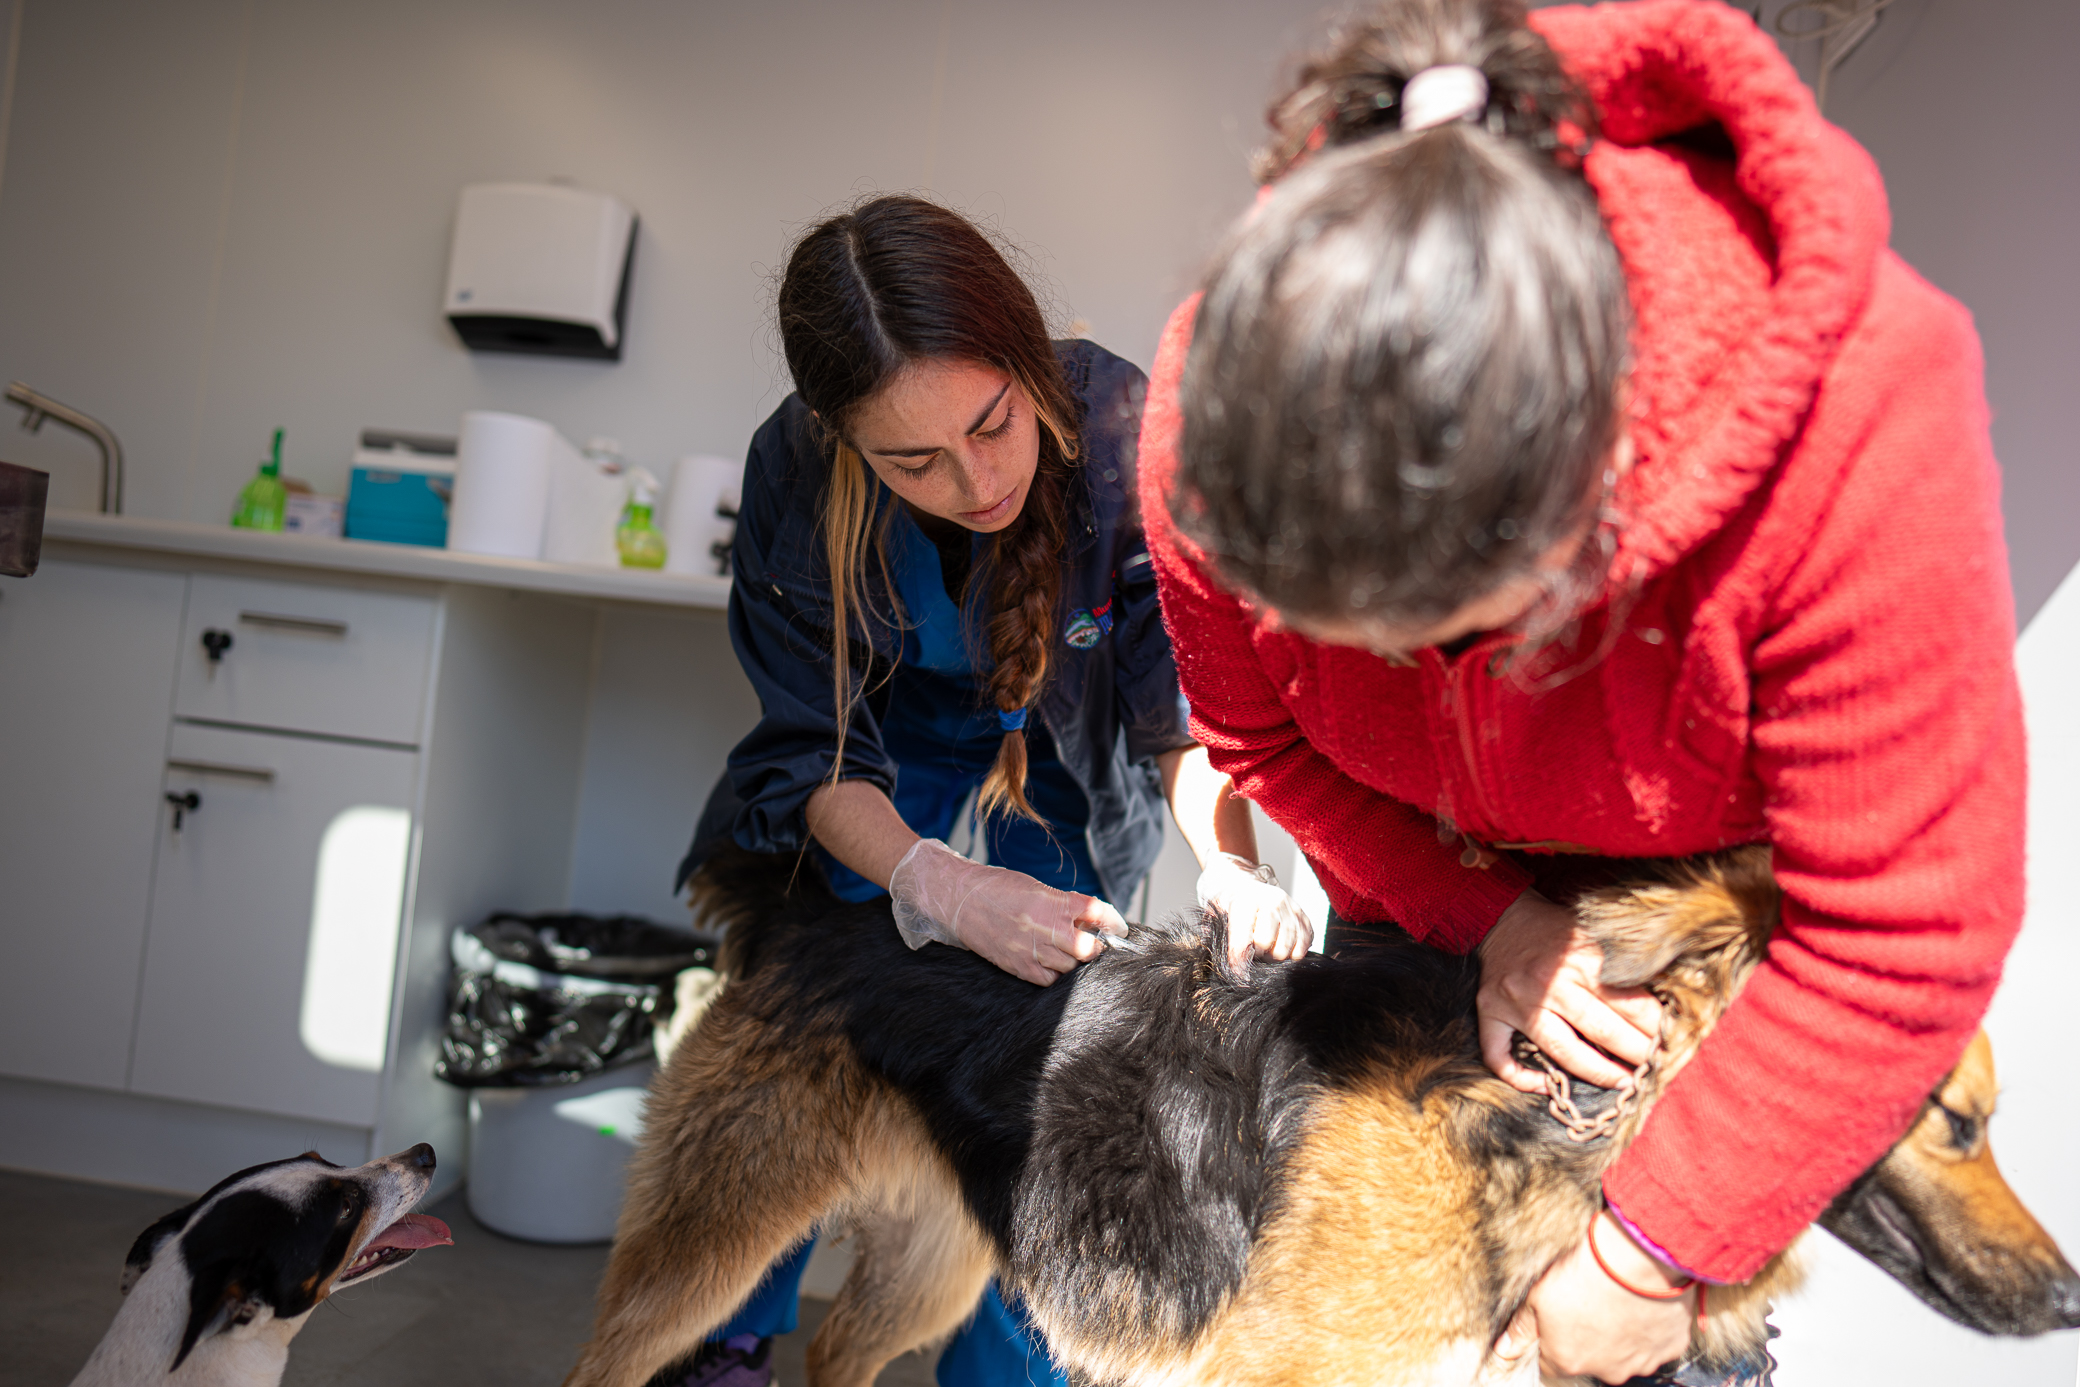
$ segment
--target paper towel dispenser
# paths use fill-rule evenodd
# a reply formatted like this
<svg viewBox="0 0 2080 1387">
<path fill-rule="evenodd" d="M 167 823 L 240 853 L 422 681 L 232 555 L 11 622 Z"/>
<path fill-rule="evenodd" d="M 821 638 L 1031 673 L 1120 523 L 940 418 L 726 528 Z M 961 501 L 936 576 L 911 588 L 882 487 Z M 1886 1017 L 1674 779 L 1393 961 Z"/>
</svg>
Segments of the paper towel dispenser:
<svg viewBox="0 0 2080 1387">
<path fill-rule="evenodd" d="M 556 184 L 501 183 L 466 185 L 459 199 L 444 308 L 461 341 L 471 349 L 620 361 L 637 219 L 630 206 L 609 195 Z"/>
</svg>

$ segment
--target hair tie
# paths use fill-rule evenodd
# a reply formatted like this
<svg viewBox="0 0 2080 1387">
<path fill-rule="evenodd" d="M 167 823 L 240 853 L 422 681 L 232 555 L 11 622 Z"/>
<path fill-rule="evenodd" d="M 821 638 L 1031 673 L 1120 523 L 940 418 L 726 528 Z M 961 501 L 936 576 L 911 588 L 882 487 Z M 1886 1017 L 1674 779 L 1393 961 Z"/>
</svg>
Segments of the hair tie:
<svg viewBox="0 0 2080 1387">
<path fill-rule="evenodd" d="M 1479 116 L 1486 107 L 1489 89 L 1487 79 L 1478 67 L 1454 64 L 1426 68 L 1409 78 L 1401 91 L 1401 130 L 1412 132 Z"/>
<path fill-rule="evenodd" d="M 1022 707 L 1012 712 L 998 711 L 998 719 L 1001 730 L 1006 733 L 1021 731 L 1025 727 L 1027 716 L 1026 709 Z"/>
</svg>

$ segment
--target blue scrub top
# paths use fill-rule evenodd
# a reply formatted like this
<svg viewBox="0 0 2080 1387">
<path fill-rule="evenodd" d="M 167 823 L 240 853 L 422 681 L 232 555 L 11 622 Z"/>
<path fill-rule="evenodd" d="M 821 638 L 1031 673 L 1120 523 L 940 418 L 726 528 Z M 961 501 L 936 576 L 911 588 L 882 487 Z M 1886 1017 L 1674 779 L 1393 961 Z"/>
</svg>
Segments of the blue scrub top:
<svg viewBox="0 0 2080 1387">
<path fill-rule="evenodd" d="M 984 673 L 990 666 L 982 631 L 946 591 L 938 547 L 903 509 L 891 517 L 887 539 L 891 574 L 907 615 L 900 661 L 892 677 L 888 709 L 881 722 L 883 748 L 896 765 L 891 799 L 904 821 L 923 837 L 946 839 L 957 831 L 959 813 L 996 761 L 1003 735 L 996 709 L 988 703 Z M 1055 888 L 1102 896 L 1103 891 L 1086 842 L 1089 801 L 1060 758 L 1043 721 L 1029 717 L 1025 730 L 1028 759 L 1026 793 L 1045 826 L 1000 814 L 977 826 L 991 863 L 1023 872 Z M 867 900 L 881 890 L 818 850 L 834 890 L 845 900 Z M 982 536 L 970 540 L 980 550 Z"/>
</svg>

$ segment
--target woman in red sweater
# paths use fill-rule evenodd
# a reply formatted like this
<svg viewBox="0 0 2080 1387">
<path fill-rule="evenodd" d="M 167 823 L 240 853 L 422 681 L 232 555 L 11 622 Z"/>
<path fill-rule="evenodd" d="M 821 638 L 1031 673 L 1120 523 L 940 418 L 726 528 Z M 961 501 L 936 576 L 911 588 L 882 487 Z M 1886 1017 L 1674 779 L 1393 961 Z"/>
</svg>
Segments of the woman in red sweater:
<svg viewBox="0 0 2080 1387">
<path fill-rule="evenodd" d="M 1590 1230 L 1606 1260 L 1637 1286 L 1746 1279 L 1897 1138 L 1985 1010 L 2022 911 L 2023 741 L 2011 659 L 2013 621 L 1977 343 L 1967 315 L 1888 251 L 1885 195 L 1869 156 L 1827 123 L 1770 41 L 1733 8 L 1691 0 L 1541 10 L 1526 24 L 1516 0 L 1395 0 L 1312 64 L 1274 112 L 1273 183 L 1166 332 L 1155 367 L 1140 452 L 1145 521 L 1195 732 L 1237 787 L 1294 835 L 1328 891 L 1337 934 L 1391 920 L 1432 945 L 1481 953 L 1483 1053 L 1505 1079 L 1538 1086 L 1508 1052 L 1518 1030 L 1580 1077 L 1608 1086 L 1651 1050 L 1657 1004 L 1600 986 L 1598 953 L 1556 904 L 1587 858 L 1681 856 L 1767 841 L 1784 894 L 1782 925 L 1761 969 L 1604 1184 L 1609 1209 Z M 1621 1379 L 1675 1356 L 1692 1301 L 1635 1297 L 1579 1248 L 1547 1274 L 1531 1303 L 1547 1368 Z"/>
</svg>

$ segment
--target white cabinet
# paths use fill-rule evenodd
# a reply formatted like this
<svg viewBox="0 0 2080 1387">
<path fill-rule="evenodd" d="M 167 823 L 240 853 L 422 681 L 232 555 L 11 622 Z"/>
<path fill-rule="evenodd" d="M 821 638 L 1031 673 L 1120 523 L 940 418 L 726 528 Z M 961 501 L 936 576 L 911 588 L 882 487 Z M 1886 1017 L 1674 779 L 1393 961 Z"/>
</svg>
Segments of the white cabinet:
<svg viewBox="0 0 2080 1387">
<path fill-rule="evenodd" d="M 0 1011 L 0 1073 L 363 1126 L 376 1122 L 412 830 L 436 602 L 425 596 L 133 567 L 51 562 L 0 596 L 0 923 L 11 995 Z M 211 661 L 200 634 L 221 628 L 234 642 Z"/>
<path fill-rule="evenodd" d="M 747 685 L 730 702 L 703 663 L 728 656 L 720 613 L 645 629 L 655 641 L 698 635 L 668 678 L 635 679 L 618 665 L 603 706 L 591 709 L 603 608 L 651 589 L 640 578 L 594 570 L 559 572 L 410 549 L 97 516 L 59 518 L 36 576 L 0 582 L 0 1159 L 0 1166 L 164 1188 L 204 1188 L 227 1171 L 312 1148 L 349 1165 L 424 1140 L 439 1149 L 444 1183 L 462 1168 L 463 1096 L 433 1076 L 443 1033 L 449 932 L 495 912 L 569 906 L 588 724 L 651 718 L 687 745 L 648 773 L 679 795 L 658 812 L 620 766 L 597 787 L 600 803 L 640 802 L 622 816 L 665 825 L 647 858 L 660 882 L 726 751 L 756 713 Z M 651 574 L 677 604 L 719 605 L 721 593 Z M 520 589 L 553 581 L 574 591 Z"/>
<path fill-rule="evenodd" d="M 45 561 L 32 582 L 9 582 L 0 592 L 0 937 L 8 986 L 0 1014 L 0 1074 L 121 1089 L 131 1054 L 132 1018 L 150 889 L 154 836 L 163 806 L 160 782 L 187 576 L 147 569 Z"/>
<path fill-rule="evenodd" d="M 414 751 L 180 723 L 174 726 L 165 761 L 164 793 L 195 805 L 162 813 L 130 1086 L 134 1092 L 364 1126 L 375 1124 L 392 1004 L 392 987 L 412 835 L 418 756 Z"/>
</svg>

